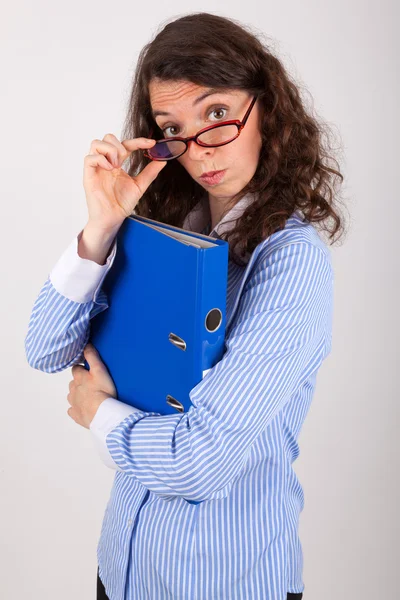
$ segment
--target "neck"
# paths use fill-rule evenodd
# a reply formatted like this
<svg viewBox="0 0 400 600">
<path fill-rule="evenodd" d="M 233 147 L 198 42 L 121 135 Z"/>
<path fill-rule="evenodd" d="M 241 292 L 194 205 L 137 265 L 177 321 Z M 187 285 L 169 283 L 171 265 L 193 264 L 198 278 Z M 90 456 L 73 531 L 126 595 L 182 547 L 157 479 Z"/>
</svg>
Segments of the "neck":
<svg viewBox="0 0 400 600">
<path fill-rule="evenodd" d="M 209 204 L 211 220 L 211 229 L 212 231 L 215 227 L 221 220 L 226 212 L 231 208 L 230 204 L 232 199 L 231 197 L 223 198 L 217 198 L 209 194 Z"/>
</svg>

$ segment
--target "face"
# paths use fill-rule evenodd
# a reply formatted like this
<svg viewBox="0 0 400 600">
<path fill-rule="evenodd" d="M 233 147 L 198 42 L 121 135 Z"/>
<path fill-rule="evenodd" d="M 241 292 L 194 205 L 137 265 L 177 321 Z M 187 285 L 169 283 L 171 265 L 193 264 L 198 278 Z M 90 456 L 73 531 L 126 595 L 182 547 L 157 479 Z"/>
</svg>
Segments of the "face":
<svg viewBox="0 0 400 600">
<path fill-rule="evenodd" d="M 155 122 L 163 130 L 163 137 L 186 137 L 195 135 L 199 130 L 222 121 L 237 119 L 242 121 L 253 97 L 243 90 L 222 90 L 206 97 L 196 104 L 196 99 L 210 89 L 187 81 L 164 81 L 153 79 L 149 86 L 150 100 L 153 113 L 159 111 L 170 114 L 155 116 Z M 210 200 L 219 200 L 225 204 L 251 180 L 257 168 L 261 148 L 260 115 L 259 103 L 257 100 L 239 137 L 232 142 L 221 147 L 209 148 L 200 146 L 193 141 L 189 142 L 187 151 L 177 159 L 193 179 L 208 192 Z M 208 184 L 199 178 L 204 172 L 226 170 L 223 179 L 217 184 Z"/>
</svg>

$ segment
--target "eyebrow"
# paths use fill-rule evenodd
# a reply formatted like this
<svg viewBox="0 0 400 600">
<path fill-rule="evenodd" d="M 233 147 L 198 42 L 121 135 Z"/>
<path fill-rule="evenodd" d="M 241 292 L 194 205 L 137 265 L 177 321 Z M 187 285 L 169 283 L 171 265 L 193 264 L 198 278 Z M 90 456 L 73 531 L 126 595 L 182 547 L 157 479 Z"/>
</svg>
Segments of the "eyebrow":
<svg viewBox="0 0 400 600">
<path fill-rule="evenodd" d="M 211 88 L 205 92 L 195 99 L 193 103 L 193 107 L 200 103 L 203 100 L 208 97 L 212 95 L 224 93 L 227 93 L 217 88 Z M 157 111 L 152 111 L 152 115 L 154 119 L 158 116 L 169 116 L 172 114 L 164 111 L 156 110 Z"/>
</svg>

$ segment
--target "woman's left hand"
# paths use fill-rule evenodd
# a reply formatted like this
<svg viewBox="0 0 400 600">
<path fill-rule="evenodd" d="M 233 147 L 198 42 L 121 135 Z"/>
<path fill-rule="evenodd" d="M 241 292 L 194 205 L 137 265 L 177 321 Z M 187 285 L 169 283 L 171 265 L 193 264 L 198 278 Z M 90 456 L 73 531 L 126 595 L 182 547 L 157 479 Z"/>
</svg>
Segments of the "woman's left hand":
<svg viewBox="0 0 400 600">
<path fill-rule="evenodd" d="M 101 403 L 105 400 L 110 397 L 116 398 L 116 388 L 107 368 L 101 360 L 97 351 L 92 344 L 88 343 L 84 350 L 84 356 L 90 367 L 89 371 L 80 365 L 75 365 L 71 368 L 73 379 L 69 384 L 69 393 L 67 397 L 70 407 L 67 412 L 72 419 L 78 424 L 88 429 Z"/>
</svg>

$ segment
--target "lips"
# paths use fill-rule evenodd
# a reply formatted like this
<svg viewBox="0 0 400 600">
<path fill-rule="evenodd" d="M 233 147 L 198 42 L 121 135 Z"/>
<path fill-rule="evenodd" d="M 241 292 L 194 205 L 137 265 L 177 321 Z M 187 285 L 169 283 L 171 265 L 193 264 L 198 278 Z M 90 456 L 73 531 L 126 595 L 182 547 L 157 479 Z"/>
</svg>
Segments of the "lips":
<svg viewBox="0 0 400 600">
<path fill-rule="evenodd" d="M 213 171 L 204 173 L 199 177 L 211 177 L 216 174 L 222 172 L 222 170 L 218 170 L 220 171 Z"/>
<path fill-rule="evenodd" d="M 223 171 L 215 171 L 214 170 L 213 175 L 203 174 L 200 178 L 200 179 L 204 184 L 208 186 L 212 186 L 220 184 L 223 180 L 225 176 L 226 172 L 226 170 L 221 170 Z"/>
</svg>

